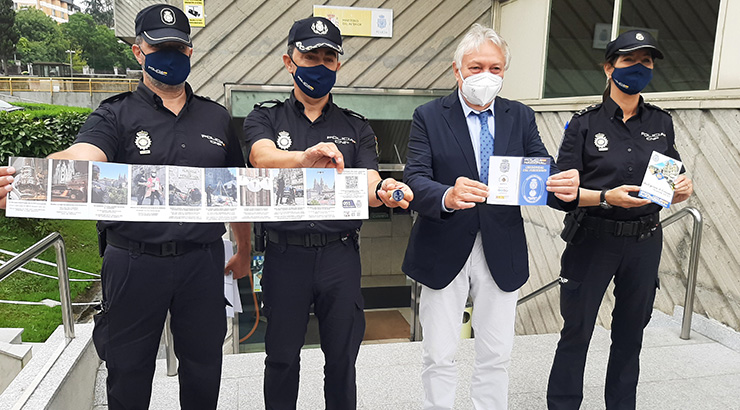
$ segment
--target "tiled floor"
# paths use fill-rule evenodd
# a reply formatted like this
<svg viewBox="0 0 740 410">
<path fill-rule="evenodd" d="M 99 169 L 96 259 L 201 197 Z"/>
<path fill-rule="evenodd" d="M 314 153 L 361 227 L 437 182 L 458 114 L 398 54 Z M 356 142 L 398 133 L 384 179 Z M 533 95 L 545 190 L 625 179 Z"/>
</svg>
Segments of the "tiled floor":
<svg viewBox="0 0 740 410">
<path fill-rule="evenodd" d="M 694 331 L 690 340 L 679 339 L 680 325 L 677 320 L 656 311 L 653 320 L 646 331 L 642 360 L 641 380 L 638 389 L 638 408 L 656 410 L 740 409 L 740 335 L 731 331 L 717 332 L 706 326 L 702 332 L 724 342 L 719 343 Z M 364 410 L 420 409 L 422 390 L 419 376 L 421 367 L 421 347 L 419 342 L 398 342 L 394 343 L 362 345 L 358 361 L 358 408 Z M 554 334 L 516 337 L 510 373 L 510 409 L 544 409 L 547 378 L 558 336 Z M 229 410 L 265 409 L 262 397 L 263 352 L 225 356 L 219 409 Z M 595 333 L 587 363 L 585 397 L 582 409 L 603 409 L 603 385 L 609 342 L 609 332 L 599 328 Z M 302 355 L 301 384 L 298 409 L 315 410 L 323 408 L 323 357 L 319 349 L 305 349 Z M 468 396 L 473 353 L 473 339 L 462 340 L 458 353 L 459 375 L 456 409 L 472 409 Z M 178 387 L 176 377 L 167 377 L 162 359 L 158 364 L 151 409 L 171 409 L 177 401 Z M 105 373 L 103 368 L 99 378 L 96 410 L 106 409 L 102 382 Z"/>
</svg>

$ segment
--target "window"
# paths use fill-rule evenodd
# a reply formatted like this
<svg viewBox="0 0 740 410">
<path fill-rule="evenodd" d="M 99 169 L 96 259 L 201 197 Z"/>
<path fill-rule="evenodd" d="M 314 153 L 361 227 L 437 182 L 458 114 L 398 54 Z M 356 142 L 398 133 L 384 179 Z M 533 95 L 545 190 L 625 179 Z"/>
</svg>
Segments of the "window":
<svg viewBox="0 0 740 410">
<path fill-rule="evenodd" d="M 654 77 L 645 92 L 700 90 L 707 90 L 709 85 L 720 0 L 705 0 L 698 2 L 690 0 L 552 0 L 544 94 L 546 98 L 602 94 L 605 84 L 605 78 L 602 67 L 605 48 L 610 39 L 614 1 L 621 4 L 620 23 L 620 32 L 638 28 L 650 31 L 657 40 L 665 59 L 656 61 Z"/>
</svg>

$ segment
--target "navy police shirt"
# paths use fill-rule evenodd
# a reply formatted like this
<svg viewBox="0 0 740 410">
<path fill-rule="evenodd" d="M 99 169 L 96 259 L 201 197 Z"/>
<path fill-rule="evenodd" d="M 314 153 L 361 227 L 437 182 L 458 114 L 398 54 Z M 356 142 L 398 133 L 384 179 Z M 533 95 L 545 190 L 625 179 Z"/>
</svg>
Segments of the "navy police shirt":
<svg viewBox="0 0 740 410">
<path fill-rule="evenodd" d="M 140 82 L 134 93 L 124 93 L 105 100 L 89 117 L 78 133 L 75 142 L 93 144 L 104 152 L 109 162 L 132 164 L 174 165 L 198 167 L 244 167 L 245 163 L 239 141 L 230 125 L 230 116 L 223 106 L 206 98 L 194 95 L 190 86 L 186 84 L 187 101 L 177 116 L 164 106 L 161 98 Z M 100 221 L 98 227 L 111 229 L 130 240 L 151 243 L 161 243 L 174 240 L 202 243 L 209 243 L 218 239 L 225 231 L 224 223 L 190 223 L 124 222 Z"/>
<path fill-rule="evenodd" d="M 377 170 L 378 164 L 375 135 L 368 122 L 365 118 L 349 110 L 343 109 L 334 104 L 330 95 L 329 101 L 324 108 L 322 115 L 313 122 L 305 116 L 303 104 L 291 92 L 291 97 L 283 102 L 275 101 L 257 104 L 244 121 L 244 126 L 247 155 L 248 159 L 253 144 L 260 139 L 271 139 L 280 150 L 301 151 L 322 142 L 334 142 L 343 155 L 346 168 L 363 168 Z M 266 229 L 304 233 L 322 233 L 350 231 L 361 227 L 361 221 L 356 220 L 336 221 L 309 221 L 264 223 Z"/>
<path fill-rule="evenodd" d="M 640 96 L 637 114 L 623 122 L 623 112 L 617 103 L 607 96 L 603 103 L 588 107 L 573 116 L 565 131 L 558 154 L 557 165 L 561 170 L 574 169 L 579 170 L 581 187 L 594 190 L 610 189 L 623 185 L 641 186 L 652 152 L 656 151 L 680 161 L 680 156 L 676 149 L 674 130 L 670 114 L 662 109 L 644 102 Z M 628 209 L 614 206 L 610 209 L 603 209 L 599 206 L 586 208 L 588 215 L 617 220 L 631 220 L 660 211 L 663 208 L 656 204 L 649 204 L 641 207 Z"/>
</svg>

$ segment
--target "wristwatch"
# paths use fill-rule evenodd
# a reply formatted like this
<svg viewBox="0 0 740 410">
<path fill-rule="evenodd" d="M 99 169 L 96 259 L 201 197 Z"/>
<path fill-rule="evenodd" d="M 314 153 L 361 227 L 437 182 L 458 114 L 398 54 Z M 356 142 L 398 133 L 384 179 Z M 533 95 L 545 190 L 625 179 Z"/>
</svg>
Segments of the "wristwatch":
<svg viewBox="0 0 740 410">
<path fill-rule="evenodd" d="M 612 204 L 611 206 L 606 200 L 605 196 L 608 189 L 603 189 L 600 194 L 600 202 L 599 206 L 603 209 L 608 209 L 612 208 Z"/>
</svg>

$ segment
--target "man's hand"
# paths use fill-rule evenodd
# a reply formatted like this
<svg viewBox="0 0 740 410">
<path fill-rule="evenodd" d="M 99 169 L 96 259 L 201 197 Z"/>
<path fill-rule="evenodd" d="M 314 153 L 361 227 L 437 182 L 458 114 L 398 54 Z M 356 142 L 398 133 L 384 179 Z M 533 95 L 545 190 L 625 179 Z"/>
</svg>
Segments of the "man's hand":
<svg viewBox="0 0 740 410">
<path fill-rule="evenodd" d="M 672 203 L 679 203 L 684 201 L 690 197 L 693 192 L 693 184 L 691 179 L 682 174 L 678 176 L 674 182 L 674 194 L 673 198 Z"/>
<path fill-rule="evenodd" d="M 244 250 L 239 251 L 230 258 L 225 267 L 224 271 L 224 275 L 228 275 L 229 273 L 233 273 L 235 279 L 240 279 L 246 277 L 251 274 L 251 270 L 250 249 L 248 248 Z"/>
<path fill-rule="evenodd" d="M 575 169 L 571 169 L 550 176 L 547 181 L 547 190 L 554 193 L 556 197 L 566 202 L 570 202 L 574 200 L 578 197 L 579 181 L 579 172 Z"/>
<path fill-rule="evenodd" d="M 483 183 L 464 177 L 458 177 L 454 186 L 448 192 L 445 198 L 444 203 L 445 207 L 450 210 L 466 209 L 474 207 L 476 203 L 485 202 L 488 195 L 488 187 Z"/>
<path fill-rule="evenodd" d="M 404 183 L 397 181 L 392 178 L 387 178 L 382 180 L 381 187 L 377 192 L 377 193 L 384 205 L 390 208 L 399 207 L 406 209 L 409 207 L 409 202 L 413 200 L 414 195 L 410 187 Z M 404 197 L 399 201 L 394 200 L 392 197 L 393 192 L 399 188 L 404 193 Z"/>
<path fill-rule="evenodd" d="M 5 209 L 7 202 L 7 197 L 8 193 L 12 191 L 13 187 L 11 185 L 15 178 L 12 175 L 17 171 L 12 167 L 0 167 L 0 209 Z"/>
<path fill-rule="evenodd" d="M 651 200 L 630 196 L 629 192 L 640 192 L 640 186 L 628 185 L 623 185 L 607 191 L 605 194 L 605 199 L 610 205 L 625 208 L 631 208 L 643 206 L 651 203 Z"/>
<path fill-rule="evenodd" d="M 339 173 L 343 172 L 344 166 L 343 156 L 342 154 L 334 143 L 329 143 L 323 142 L 313 146 L 300 153 L 299 159 L 300 167 L 305 168 L 336 168 Z"/>
</svg>

